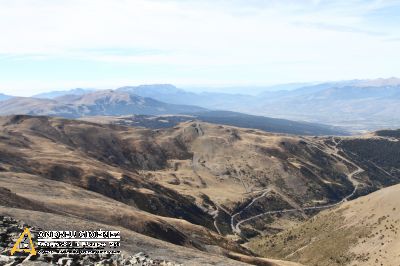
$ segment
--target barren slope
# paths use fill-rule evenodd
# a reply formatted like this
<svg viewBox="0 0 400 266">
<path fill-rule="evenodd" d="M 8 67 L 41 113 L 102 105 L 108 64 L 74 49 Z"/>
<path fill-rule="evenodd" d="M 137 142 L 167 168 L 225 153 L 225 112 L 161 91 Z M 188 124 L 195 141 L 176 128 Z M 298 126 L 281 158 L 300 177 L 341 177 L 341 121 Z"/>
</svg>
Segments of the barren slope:
<svg viewBox="0 0 400 266">
<path fill-rule="evenodd" d="M 377 191 L 371 194 L 346 203 L 336 209 L 323 212 L 300 226 L 282 232 L 274 236 L 254 239 L 248 246 L 260 254 L 272 257 L 296 261 L 309 265 L 399 265 L 400 261 L 400 184 Z"/>
<path fill-rule="evenodd" d="M 219 254 L 252 254 L 237 243 L 261 234 L 273 234 L 307 220 L 321 210 L 339 205 L 348 200 L 386 186 L 399 183 L 398 159 L 399 143 L 398 138 L 389 132 L 359 137 L 306 137 L 268 133 L 258 130 L 237 128 L 194 121 L 182 123 L 173 128 L 153 130 L 44 117 L 12 116 L 0 118 L 0 187 L 8 189 L 9 198 L 0 198 L 1 204 L 10 207 L 35 210 L 117 226 L 179 245 Z M 24 199 L 28 199 L 29 204 L 20 206 Z"/>
<path fill-rule="evenodd" d="M 316 138 L 267 133 L 259 130 L 243 129 L 197 122 L 188 122 L 171 129 L 158 130 L 157 141 L 162 146 L 171 145 L 171 139 L 175 139 L 192 154 L 191 158 L 168 160 L 167 166 L 159 170 L 145 170 L 140 172 L 149 178 L 181 193 L 196 197 L 198 203 L 208 208 L 210 213 L 214 215 L 216 229 L 223 234 L 239 233 L 244 237 L 250 237 L 262 231 L 274 232 L 314 214 L 320 208 L 332 206 L 341 202 L 370 192 L 382 187 L 398 183 L 400 175 L 394 170 L 397 164 L 396 155 L 400 149 L 399 142 L 391 138 L 373 135 L 360 137 L 326 137 Z M 289 212 L 278 212 L 281 210 L 293 210 Z M 368 157 L 365 153 L 364 149 L 368 149 Z"/>
</svg>

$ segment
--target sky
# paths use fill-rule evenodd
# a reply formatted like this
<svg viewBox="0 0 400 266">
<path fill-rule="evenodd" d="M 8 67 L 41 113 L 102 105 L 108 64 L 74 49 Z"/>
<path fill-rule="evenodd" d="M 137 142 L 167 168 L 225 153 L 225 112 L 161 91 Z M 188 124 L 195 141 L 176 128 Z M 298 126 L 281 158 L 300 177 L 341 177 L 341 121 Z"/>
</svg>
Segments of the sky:
<svg viewBox="0 0 400 266">
<path fill-rule="evenodd" d="M 400 76 L 400 0 L 328 0 L 126 0 L 0 0 L 0 93 L 24 96 L 46 91 L 79 87 L 88 88 L 112 88 L 128 85 L 170 83 L 182 87 L 259 86 L 283 83 L 374 78 Z"/>
</svg>

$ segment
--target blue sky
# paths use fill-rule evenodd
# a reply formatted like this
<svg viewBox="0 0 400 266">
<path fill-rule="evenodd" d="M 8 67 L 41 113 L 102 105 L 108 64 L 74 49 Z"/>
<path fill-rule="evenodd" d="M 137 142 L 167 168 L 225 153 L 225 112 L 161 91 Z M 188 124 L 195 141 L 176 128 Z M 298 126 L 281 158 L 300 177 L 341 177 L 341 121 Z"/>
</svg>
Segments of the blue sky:
<svg viewBox="0 0 400 266">
<path fill-rule="evenodd" d="M 257 85 L 297 82 L 371 78 L 400 76 L 400 1 L 367 1 L 269 0 L 68 0 L 0 0 L 0 93 L 19 95 L 29 95 L 54 89 L 64 89 L 77 87 L 114 88 L 119 86 L 149 83 L 171 83 L 183 87 Z"/>
</svg>

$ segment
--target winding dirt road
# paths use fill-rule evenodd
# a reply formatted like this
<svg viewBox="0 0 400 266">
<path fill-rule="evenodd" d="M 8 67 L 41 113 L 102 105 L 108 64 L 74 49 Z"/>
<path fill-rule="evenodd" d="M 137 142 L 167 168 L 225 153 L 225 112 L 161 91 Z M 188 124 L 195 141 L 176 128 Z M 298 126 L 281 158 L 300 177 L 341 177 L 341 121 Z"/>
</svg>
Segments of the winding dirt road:
<svg viewBox="0 0 400 266">
<path fill-rule="evenodd" d="M 353 162 L 344 157 L 340 155 L 340 151 L 338 147 L 341 141 L 337 142 L 332 137 L 332 141 L 336 144 L 327 151 L 323 151 L 331 154 L 353 166 L 353 167 L 357 169 L 347 175 L 348 180 L 353 184 L 354 188 L 352 192 L 340 201 L 336 203 L 318 206 L 299 208 L 287 209 L 271 211 L 264 212 L 239 221 L 235 225 L 235 218 L 239 215 L 245 210 L 252 206 L 255 202 L 268 194 L 272 190 L 267 190 L 261 195 L 255 198 L 244 208 L 240 211 L 236 213 L 231 216 L 231 225 L 232 231 L 236 234 L 240 234 L 241 232 L 240 226 L 244 223 L 248 222 L 254 219 L 261 217 L 265 215 L 275 214 L 279 214 L 295 212 L 300 212 L 304 211 L 326 209 L 335 207 L 345 202 L 355 194 L 358 188 L 359 182 L 353 177 L 365 171 Z M 315 146 L 316 148 L 320 149 L 319 147 Z"/>
</svg>

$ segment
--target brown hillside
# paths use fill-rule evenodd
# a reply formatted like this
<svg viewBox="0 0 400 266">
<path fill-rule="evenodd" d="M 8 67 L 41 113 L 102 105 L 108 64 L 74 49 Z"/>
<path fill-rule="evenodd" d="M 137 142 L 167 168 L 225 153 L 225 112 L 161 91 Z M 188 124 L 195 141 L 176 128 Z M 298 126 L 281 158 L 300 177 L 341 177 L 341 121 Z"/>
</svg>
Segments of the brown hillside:
<svg viewBox="0 0 400 266">
<path fill-rule="evenodd" d="M 263 237 L 254 239 L 248 246 L 258 253 L 272 257 L 295 261 L 310 265 L 400 265 L 400 211 L 400 185 L 396 185 L 346 203 L 336 209 L 322 212 L 302 225 L 282 232 L 272 237 Z"/>
<path fill-rule="evenodd" d="M 0 186 L 17 195 L 16 201 L 3 203 L 4 206 L 21 208 L 15 203 L 22 198 L 29 199 L 32 207 L 27 209 L 42 211 L 117 226 L 179 245 L 220 254 L 239 253 L 253 255 L 249 251 L 238 244 L 260 234 L 273 234 L 302 222 L 325 208 L 337 206 L 343 202 L 386 186 L 400 182 L 396 159 L 391 159 L 398 151 L 398 141 L 392 137 L 371 135 L 360 137 L 307 137 L 267 133 L 259 130 L 237 128 L 193 121 L 181 123 L 177 127 L 154 130 L 44 117 L 21 116 L 0 117 Z"/>
</svg>

